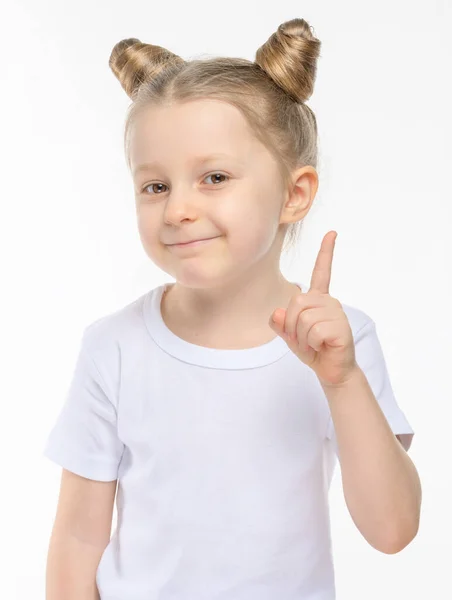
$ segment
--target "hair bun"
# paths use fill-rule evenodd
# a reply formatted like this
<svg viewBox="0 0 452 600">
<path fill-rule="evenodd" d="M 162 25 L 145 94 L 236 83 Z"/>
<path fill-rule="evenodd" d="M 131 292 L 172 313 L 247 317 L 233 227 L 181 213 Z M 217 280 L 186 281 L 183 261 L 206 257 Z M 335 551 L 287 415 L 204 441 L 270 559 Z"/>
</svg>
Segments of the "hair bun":
<svg viewBox="0 0 452 600">
<path fill-rule="evenodd" d="M 317 60 L 319 56 L 321 43 L 313 34 L 310 25 L 303 19 L 296 18 L 282 23 L 278 28 L 256 52 L 255 63 L 265 71 L 273 81 L 297 102 L 304 102 L 312 95 L 317 72 Z"/>
<path fill-rule="evenodd" d="M 109 65 L 115 75 L 130 98 L 134 98 L 140 86 L 145 82 L 155 78 L 159 73 L 172 64 L 184 62 L 182 58 L 166 49 L 160 46 L 144 43 L 136 38 L 128 38 L 122 40 L 115 45 L 111 53 L 109 60 Z"/>
</svg>

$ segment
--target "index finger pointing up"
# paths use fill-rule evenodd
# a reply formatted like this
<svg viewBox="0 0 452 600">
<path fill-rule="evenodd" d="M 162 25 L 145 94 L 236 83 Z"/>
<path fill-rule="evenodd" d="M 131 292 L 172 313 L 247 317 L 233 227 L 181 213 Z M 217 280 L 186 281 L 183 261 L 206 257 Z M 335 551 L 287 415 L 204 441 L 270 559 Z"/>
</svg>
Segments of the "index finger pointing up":
<svg viewBox="0 0 452 600">
<path fill-rule="evenodd" d="M 323 293 L 329 293 L 329 288 L 331 277 L 333 255 L 337 233 L 336 231 L 330 231 L 323 238 L 320 250 L 318 254 L 311 278 L 310 289 L 309 291 L 314 290 Z"/>
</svg>

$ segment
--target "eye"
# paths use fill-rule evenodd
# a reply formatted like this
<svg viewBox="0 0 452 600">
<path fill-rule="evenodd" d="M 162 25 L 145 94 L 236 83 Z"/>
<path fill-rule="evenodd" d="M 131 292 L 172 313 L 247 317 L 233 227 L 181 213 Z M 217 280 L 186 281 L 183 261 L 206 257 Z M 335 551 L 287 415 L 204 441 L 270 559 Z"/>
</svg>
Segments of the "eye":
<svg viewBox="0 0 452 600">
<path fill-rule="evenodd" d="M 213 177 L 217 176 L 224 177 L 228 180 L 229 180 L 229 176 L 226 175 L 221 173 L 213 173 L 205 177 L 206 180 L 209 177 Z M 222 183 L 221 181 L 219 182 L 217 180 L 217 183 Z"/>
<path fill-rule="evenodd" d="M 141 192 L 145 192 L 148 188 L 152 188 L 161 187 L 161 186 L 168 187 L 164 184 L 160 183 L 151 183 L 149 184 L 145 184 L 147 185 L 142 188 Z M 217 176 L 226 178 L 227 181 L 231 178 L 229 176 L 222 173 L 216 172 L 205 177 L 204 180 L 210 177 L 215 177 Z M 161 189 L 158 193 L 152 192 L 151 195 L 158 195 L 161 193 Z M 222 181 L 216 181 L 216 183 L 222 183 Z"/>
<path fill-rule="evenodd" d="M 149 188 L 154 188 L 157 186 L 161 186 L 168 187 L 164 185 L 166 184 L 157 183 L 153 183 L 145 185 L 141 191 L 144 192 Z M 160 192 L 156 194 L 157 195 L 159 195 Z M 155 193 L 151 194 L 152 195 Z"/>
</svg>

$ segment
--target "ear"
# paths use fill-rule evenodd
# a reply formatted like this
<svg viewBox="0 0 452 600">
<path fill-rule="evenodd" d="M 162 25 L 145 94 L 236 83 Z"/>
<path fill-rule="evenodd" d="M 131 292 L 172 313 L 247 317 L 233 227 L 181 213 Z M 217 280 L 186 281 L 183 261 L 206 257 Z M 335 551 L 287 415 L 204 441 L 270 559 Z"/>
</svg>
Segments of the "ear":
<svg viewBox="0 0 452 600">
<path fill-rule="evenodd" d="M 280 224 L 287 224 L 296 222 L 304 218 L 310 209 L 318 189 L 319 181 L 317 172 L 313 166 L 305 166 L 294 171 L 291 184 L 290 189 L 286 191 L 284 204 L 281 210 L 280 220 Z"/>
</svg>

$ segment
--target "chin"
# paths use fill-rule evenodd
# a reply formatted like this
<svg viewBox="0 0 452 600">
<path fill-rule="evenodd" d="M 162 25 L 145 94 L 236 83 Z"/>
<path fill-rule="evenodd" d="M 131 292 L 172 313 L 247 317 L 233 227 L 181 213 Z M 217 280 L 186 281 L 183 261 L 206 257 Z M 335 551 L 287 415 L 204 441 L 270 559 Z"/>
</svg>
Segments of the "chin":
<svg viewBox="0 0 452 600">
<path fill-rule="evenodd" d="M 210 268 L 200 268 L 199 265 L 184 265 L 183 267 L 175 269 L 164 269 L 168 274 L 176 280 L 178 285 L 188 288 L 202 290 L 209 290 L 218 288 L 222 288 L 233 283 L 239 273 L 236 267 L 226 271 L 219 272 L 218 261 Z"/>
</svg>

